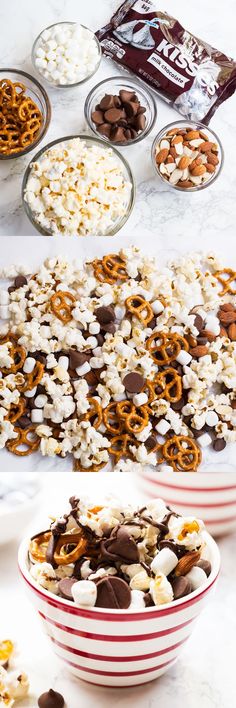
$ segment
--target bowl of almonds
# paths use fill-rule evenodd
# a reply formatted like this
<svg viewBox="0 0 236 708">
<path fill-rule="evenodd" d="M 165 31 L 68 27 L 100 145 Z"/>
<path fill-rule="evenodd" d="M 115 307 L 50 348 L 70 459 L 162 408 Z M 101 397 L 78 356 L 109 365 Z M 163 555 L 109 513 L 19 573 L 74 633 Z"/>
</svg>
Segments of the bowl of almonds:
<svg viewBox="0 0 236 708">
<path fill-rule="evenodd" d="M 205 188 L 214 182 L 218 176 L 222 168 L 224 159 L 223 150 L 220 140 L 214 132 L 203 124 L 195 122 L 182 120 L 165 126 L 158 134 L 154 140 L 152 147 L 152 159 L 155 170 L 161 179 L 171 187 L 179 190 L 196 191 Z"/>
</svg>

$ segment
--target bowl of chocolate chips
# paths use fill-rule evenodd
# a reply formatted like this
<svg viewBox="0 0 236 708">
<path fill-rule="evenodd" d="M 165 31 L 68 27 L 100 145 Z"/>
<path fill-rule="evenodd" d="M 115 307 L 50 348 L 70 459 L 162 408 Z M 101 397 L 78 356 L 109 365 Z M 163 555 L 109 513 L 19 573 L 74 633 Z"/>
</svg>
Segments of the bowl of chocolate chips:
<svg viewBox="0 0 236 708">
<path fill-rule="evenodd" d="M 138 142 L 144 138 L 151 132 L 156 120 L 157 112 L 155 100 L 151 92 L 137 81 L 125 79 L 122 75 L 117 77 L 106 79 L 95 86 L 88 95 L 84 107 L 84 111 L 86 120 L 91 130 L 103 140 L 122 146 L 133 144 Z"/>
</svg>

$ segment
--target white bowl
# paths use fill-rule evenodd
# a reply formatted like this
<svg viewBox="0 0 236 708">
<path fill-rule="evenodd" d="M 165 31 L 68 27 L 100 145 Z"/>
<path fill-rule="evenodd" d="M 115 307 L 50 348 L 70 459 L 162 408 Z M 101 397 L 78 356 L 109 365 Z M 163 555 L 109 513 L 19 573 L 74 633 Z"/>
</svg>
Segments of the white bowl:
<svg viewBox="0 0 236 708">
<path fill-rule="evenodd" d="M 209 533 L 216 537 L 236 530 L 236 472 L 225 472 L 221 471 L 203 472 L 159 472 L 155 469 L 149 466 L 143 466 L 139 479 L 141 488 L 146 497 L 160 497 L 164 499 L 167 504 L 183 515 L 194 515 L 203 520 Z"/>
<path fill-rule="evenodd" d="M 97 608 L 85 609 L 78 608 L 72 603 L 49 592 L 36 584 L 29 571 L 28 555 L 29 537 L 23 541 L 19 550 L 19 568 L 26 585 L 29 597 L 39 615 L 46 633 L 50 638 L 54 652 L 64 661 L 68 668 L 76 677 L 97 685 L 119 687 L 136 685 L 146 683 L 161 676 L 174 664 L 192 631 L 194 622 L 207 602 L 212 592 L 219 572 L 220 560 L 218 547 L 209 534 L 205 532 L 209 560 L 212 565 L 212 570 L 204 585 L 182 599 L 157 607 L 151 607 L 141 611 L 133 610 L 113 610 Z"/>
<path fill-rule="evenodd" d="M 33 518 L 39 506 L 41 497 L 41 486 L 38 480 L 33 496 L 27 498 L 23 501 L 16 504 L 0 504 L 0 546 L 8 543 L 16 539 L 20 539 L 26 527 Z M 8 476 L 3 474 L 1 476 L 0 482 L 3 482 L 3 478 Z M 35 475 L 35 483 L 36 479 L 37 475 Z M 17 477 L 20 477 L 19 472 Z M 10 477 L 9 473 L 8 477 Z"/>
</svg>

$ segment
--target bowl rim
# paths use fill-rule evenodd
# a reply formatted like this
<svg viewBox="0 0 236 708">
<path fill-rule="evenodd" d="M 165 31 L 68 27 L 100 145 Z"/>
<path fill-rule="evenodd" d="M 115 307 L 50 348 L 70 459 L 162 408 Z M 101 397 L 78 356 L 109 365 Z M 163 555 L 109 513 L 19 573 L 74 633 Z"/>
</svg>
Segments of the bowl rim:
<svg viewBox="0 0 236 708">
<path fill-rule="evenodd" d="M 164 605 L 141 608 L 137 608 L 122 610 L 94 607 L 84 608 L 76 607 L 73 603 L 50 592 L 38 585 L 31 575 L 28 568 L 28 552 L 30 537 L 25 537 L 21 543 L 18 552 L 18 567 L 21 575 L 26 583 L 37 595 L 41 596 L 49 604 L 57 608 L 74 615 L 96 620 L 97 619 L 107 618 L 112 620 L 113 617 L 128 621 L 128 618 L 133 619 L 143 619 L 150 617 L 164 616 L 173 614 L 179 610 L 187 608 L 205 596 L 215 583 L 218 577 L 220 570 L 220 553 L 218 545 L 210 534 L 204 530 L 204 537 L 211 552 L 212 568 L 211 572 L 205 583 L 196 590 L 184 597 Z"/>
<path fill-rule="evenodd" d="M 206 188 L 214 183 L 218 177 L 222 169 L 224 162 L 224 150 L 221 141 L 218 136 L 212 128 L 199 121 L 195 121 L 186 119 L 174 121 L 165 125 L 158 133 L 155 137 L 152 144 L 151 151 L 151 156 L 152 162 L 155 172 L 165 185 L 171 188 L 179 191 L 182 193 L 197 192 L 202 190 Z M 219 167 L 217 171 L 208 181 L 203 183 L 199 185 L 194 185 L 188 189 L 184 189 L 165 180 L 163 176 L 157 168 L 156 164 L 155 155 L 155 148 L 158 141 L 163 137 L 163 133 L 169 129 L 179 126 L 187 125 L 191 127 L 198 126 L 201 131 L 208 130 L 214 137 L 220 148 L 221 159 Z"/>
<path fill-rule="evenodd" d="M 116 156 L 123 164 L 128 174 L 129 180 L 131 184 L 131 190 L 129 202 L 127 206 L 126 211 L 117 227 L 114 225 L 107 233 L 103 234 L 103 237 L 115 235 L 124 225 L 128 219 L 133 209 L 135 203 L 136 187 L 134 176 L 131 168 L 125 157 L 114 147 L 109 143 L 105 146 L 103 140 L 90 135 L 80 133 L 78 134 L 72 134 L 55 139 L 44 146 L 35 154 L 28 164 L 23 175 L 21 194 L 23 205 L 27 216 L 36 230 L 40 233 L 49 236 L 55 235 L 50 231 L 42 228 L 33 217 L 33 213 L 25 198 L 25 191 L 33 163 L 40 159 L 44 152 L 50 149 L 55 145 L 67 141 L 77 139 L 88 141 L 93 143 L 97 143 L 105 149 L 110 149 L 114 152 Z M 91 236 L 99 237 L 101 234 L 91 234 Z M 82 238 L 86 238 L 90 236 L 90 234 L 87 235 Z M 67 234 L 61 234 L 56 234 L 56 236 Z"/>
<path fill-rule="evenodd" d="M 14 153 L 10 155 L 0 155 L 0 160 L 15 159 L 18 157 L 21 157 L 25 155 L 35 148 L 41 141 L 43 139 L 47 132 L 50 124 L 52 112 L 50 99 L 43 85 L 39 82 L 37 78 L 25 71 L 20 69 L 0 67 L 0 79 L 2 73 L 11 72 L 19 75 L 24 77 L 28 79 L 38 87 L 42 94 L 45 101 L 46 109 L 45 118 L 45 122 L 42 133 L 38 137 L 32 144 L 23 150 L 19 153 Z"/>
<path fill-rule="evenodd" d="M 86 121 L 88 125 L 95 135 L 97 135 L 97 131 L 89 115 L 88 107 L 94 93 L 103 85 L 107 83 L 116 81 L 120 81 L 124 84 L 131 84 L 135 86 L 137 91 L 142 92 L 147 95 L 152 105 L 153 113 L 153 117 L 151 121 L 150 125 L 148 129 L 141 132 L 135 139 L 126 141 L 117 141 L 115 145 L 122 147 L 128 147 L 137 143 L 144 139 L 149 135 L 153 128 L 158 114 L 157 106 L 155 101 L 154 96 L 150 90 L 143 84 L 139 81 L 132 77 L 126 79 L 126 75 L 121 75 L 112 76 L 104 79 L 97 84 L 91 89 L 86 98 L 84 104 L 84 114 Z M 106 140 L 102 137 L 103 143 L 113 146 L 114 144 L 112 141 Z"/>
<path fill-rule="evenodd" d="M 40 77 L 52 88 L 67 89 L 75 87 L 83 84 L 91 78 L 92 78 L 97 71 L 100 65 L 102 57 L 102 53 L 101 46 L 100 42 L 95 32 L 85 25 L 79 22 L 73 21 L 65 21 L 56 22 L 44 28 L 37 36 L 33 43 L 31 54 L 31 58 L 32 64 L 35 70 Z M 35 52 L 37 43 L 44 31 L 48 30 L 59 25 L 78 25 L 87 30 L 90 31 L 94 38 L 99 52 L 98 61 L 94 70 L 90 74 L 80 81 L 74 83 L 66 84 L 55 84 L 50 81 L 43 76 L 38 69 L 35 63 Z"/>
</svg>

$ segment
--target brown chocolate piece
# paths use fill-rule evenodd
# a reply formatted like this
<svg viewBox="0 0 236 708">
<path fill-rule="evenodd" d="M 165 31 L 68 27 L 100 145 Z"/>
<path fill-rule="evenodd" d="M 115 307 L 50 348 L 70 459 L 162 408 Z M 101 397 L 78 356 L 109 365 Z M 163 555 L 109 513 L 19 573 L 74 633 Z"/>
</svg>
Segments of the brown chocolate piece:
<svg viewBox="0 0 236 708">
<path fill-rule="evenodd" d="M 102 329 L 104 332 L 114 334 L 116 330 L 116 327 L 114 323 L 112 322 L 109 323 L 101 325 Z"/>
<path fill-rule="evenodd" d="M 115 316 L 114 309 L 110 306 L 102 306 L 95 309 L 95 314 L 98 321 L 101 325 L 111 323 L 109 322 L 114 322 L 115 318 Z"/>
<path fill-rule="evenodd" d="M 154 434 L 151 434 L 144 443 L 146 448 L 151 451 L 152 450 L 155 448 L 157 440 Z"/>
<path fill-rule="evenodd" d="M 96 110 L 98 111 L 94 111 L 91 115 L 91 117 L 93 121 L 96 125 L 100 125 L 105 122 L 104 121 L 103 112 L 100 110 Z"/>
<path fill-rule="evenodd" d="M 124 385 L 126 390 L 130 393 L 139 393 L 142 389 L 144 385 L 144 379 L 142 375 L 137 372 L 131 372 L 124 377 L 123 381 L 123 385 Z"/>
<path fill-rule="evenodd" d="M 189 580 L 184 576 L 179 576 L 171 579 L 171 583 L 175 600 L 179 599 L 190 593 L 192 588 L 191 589 L 191 584 Z"/>
<path fill-rule="evenodd" d="M 126 102 L 122 105 L 124 105 L 125 112 L 128 118 L 133 118 L 137 113 L 139 107 L 139 103 L 138 103 L 130 101 L 128 102 Z"/>
<path fill-rule="evenodd" d="M 194 325 L 199 332 L 203 329 L 204 323 L 203 318 L 198 314 L 197 314 L 194 320 Z"/>
<path fill-rule="evenodd" d="M 204 570 L 204 571 L 206 574 L 208 578 L 211 572 L 211 563 L 208 561 L 204 559 L 201 559 L 197 564 L 197 566 Z"/>
<path fill-rule="evenodd" d="M 144 130 L 146 123 L 146 118 L 144 114 L 142 113 L 138 113 L 135 119 L 134 123 L 134 127 L 138 132 Z"/>
<path fill-rule="evenodd" d="M 213 447 L 216 452 L 221 451 L 226 447 L 226 441 L 222 438 L 216 438 L 213 443 Z"/>
<path fill-rule="evenodd" d="M 99 107 L 101 111 L 106 111 L 115 107 L 116 105 L 115 99 L 116 97 L 112 95 L 106 94 L 102 99 L 100 102 Z"/>
<path fill-rule="evenodd" d="M 103 560 L 116 562 L 117 561 L 121 561 L 128 563 L 135 563 L 139 561 L 139 555 L 138 551 L 137 546 L 134 540 L 130 535 L 129 531 L 126 526 L 121 526 L 115 529 L 114 529 L 110 537 L 104 541 L 101 542 L 101 559 Z"/>
<path fill-rule="evenodd" d="M 135 93 L 124 89 L 122 89 L 119 91 L 119 95 L 122 103 L 132 101 L 134 101 L 135 97 Z"/>
<path fill-rule="evenodd" d="M 130 606 L 131 598 L 131 591 L 128 584 L 123 580 L 115 576 L 106 576 L 97 582 L 97 594 L 96 607 L 108 608 L 113 609 L 126 609 Z"/>
<path fill-rule="evenodd" d="M 100 134 L 106 136 L 104 137 L 110 138 L 111 130 L 111 125 L 108 123 L 104 123 L 97 128 L 97 129 Z"/>
<path fill-rule="evenodd" d="M 83 353 L 84 352 L 79 352 L 75 350 L 70 350 L 69 355 L 69 364 L 71 369 L 75 369 L 78 367 L 83 365 L 87 359 L 87 354 Z"/>
<path fill-rule="evenodd" d="M 104 116 L 105 122 L 113 124 L 117 123 L 120 119 L 124 117 L 122 109 L 112 108 L 105 112 Z"/>
<path fill-rule="evenodd" d="M 50 691 L 44 693 L 40 696 L 38 700 L 38 704 L 39 708 L 62 708 L 65 704 L 64 698 L 61 694 L 57 692 L 52 689 L 48 690 Z"/>
<path fill-rule="evenodd" d="M 63 598 L 70 600 L 73 600 L 73 596 L 71 590 L 72 586 L 77 582 L 76 578 L 72 577 L 67 577 L 60 580 L 58 585 L 60 594 Z"/>
<path fill-rule="evenodd" d="M 118 126 L 113 128 L 112 128 L 110 137 L 113 142 L 120 142 L 125 140 L 126 138 L 126 131 L 124 131 L 124 128 L 120 126 Z"/>
<path fill-rule="evenodd" d="M 27 280 L 23 275 L 19 275 L 15 278 L 14 283 L 16 289 L 22 287 L 27 284 Z"/>
</svg>

